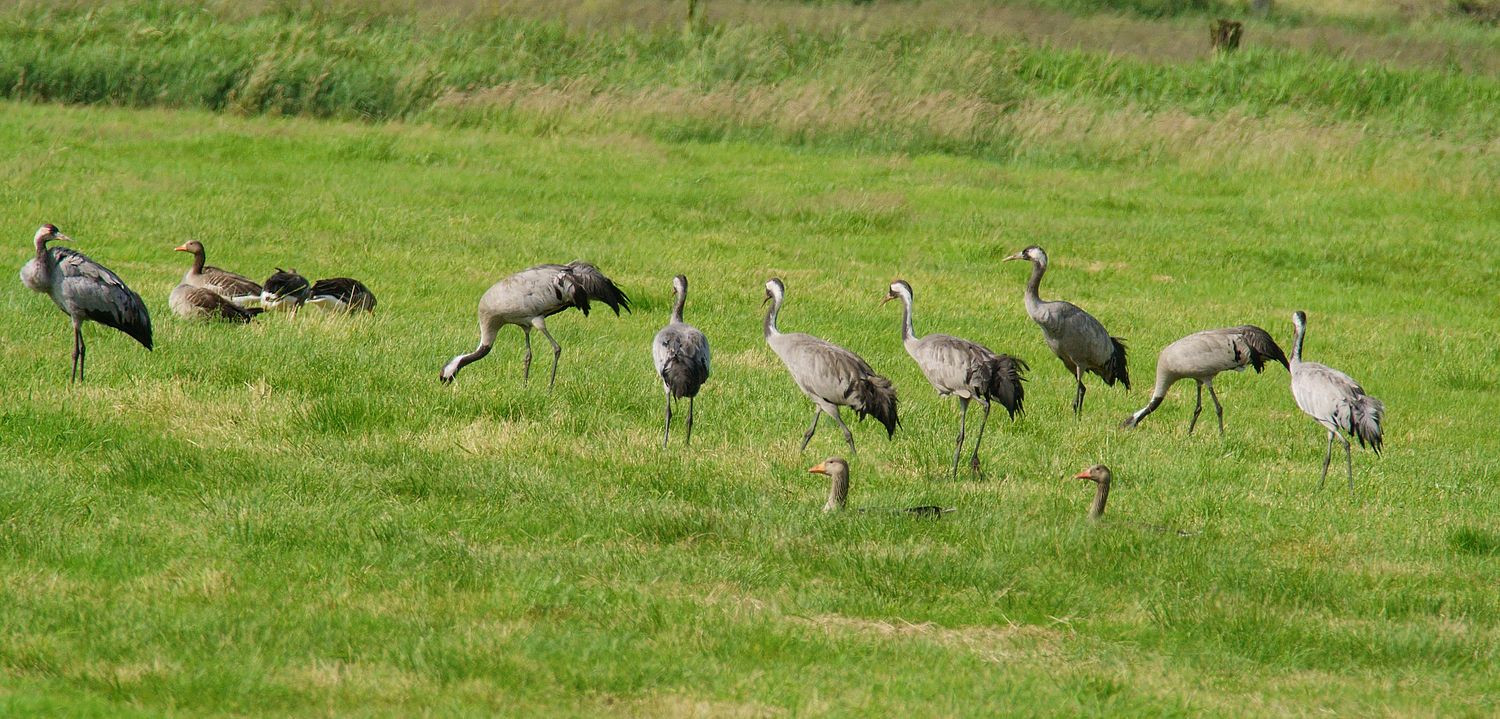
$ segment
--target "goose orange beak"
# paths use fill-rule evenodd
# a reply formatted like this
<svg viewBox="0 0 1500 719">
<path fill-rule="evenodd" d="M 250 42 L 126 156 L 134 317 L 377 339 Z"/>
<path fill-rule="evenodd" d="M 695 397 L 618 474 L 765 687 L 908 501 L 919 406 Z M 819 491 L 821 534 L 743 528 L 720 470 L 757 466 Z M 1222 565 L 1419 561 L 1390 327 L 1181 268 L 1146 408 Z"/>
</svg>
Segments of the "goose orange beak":
<svg viewBox="0 0 1500 719">
<path fill-rule="evenodd" d="M 1084 470 L 1074 475 L 1074 479 L 1082 479 L 1091 480 L 1092 478 L 1088 470 Z"/>
<path fill-rule="evenodd" d="M 810 473 L 827 474 L 824 461 L 814 466 L 807 470 Z"/>
<path fill-rule="evenodd" d="M 189 250 L 185 244 L 184 245 L 180 245 L 174 248 L 174 251 L 188 252 Z"/>
</svg>

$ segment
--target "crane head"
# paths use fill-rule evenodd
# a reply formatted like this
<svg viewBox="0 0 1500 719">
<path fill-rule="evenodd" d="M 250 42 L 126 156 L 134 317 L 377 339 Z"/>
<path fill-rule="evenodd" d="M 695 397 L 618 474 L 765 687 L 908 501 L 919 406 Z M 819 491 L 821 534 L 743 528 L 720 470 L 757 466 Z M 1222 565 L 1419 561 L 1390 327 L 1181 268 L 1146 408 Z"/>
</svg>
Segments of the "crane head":
<svg viewBox="0 0 1500 719">
<path fill-rule="evenodd" d="M 765 287 L 766 288 L 765 297 L 762 304 L 774 300 L 779 304 L 784 297 L 785 287 L 781 279 L 773 277 L 766 282 Z"/>
<path fill-rule="evenodd" d="M 1043 249 L 1035 245 L 1027 247 L 1019 252 L 1005 258 L 1001 261 L 1025 260 L 1038 264 L 1043 267 L 1046 267 L 1048 260 L 1047 255 Z"/>
<path fill-rule="evenodd" d="M 1293 313 L 1292 318 L 1295 327 L 1299 329 L 1305 328 L 1307 320 L 1307 316 L 1304 311 L 1298 310 Z"/>
<path fill-rule="evenodd" d="M 685 293 L 687 290 L 688 283 L 686 275 L 679 274 L 673 277 L 673 284 L 674 292 L 681 294 Z"/>
<path fill-rule="evenodd" d="M 901 279 L 897 279 L 890 285 L 887 296 L 881 302 L 882 305 L 890 300 L 900 299 L 904 297 L 910 299 L 913 295 L 912 290 L 909 283 Z"/>
<path fill-rule="evenodd" d="M 35 245 L 42 246 L 51 241 L 58 240 L 67 240 L 71 239 L 60 233 L 57 227 L 49 222 L 39 227 L 34 237 Z"/>
</svg>

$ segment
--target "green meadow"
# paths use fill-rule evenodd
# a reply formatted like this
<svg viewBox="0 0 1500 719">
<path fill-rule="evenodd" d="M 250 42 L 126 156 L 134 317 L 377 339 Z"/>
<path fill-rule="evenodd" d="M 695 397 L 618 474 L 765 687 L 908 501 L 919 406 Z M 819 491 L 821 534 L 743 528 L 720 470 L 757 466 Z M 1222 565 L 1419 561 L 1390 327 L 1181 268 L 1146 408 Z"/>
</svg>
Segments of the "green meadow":
<svg viewBox="0 0 1500 719">
<path fill-rule="evenodd" d="M 10 274 L 0 294 L 0 716 L 1489 716 L 1500 712 L 1500 478 L 1493 418 L 1499 413 L 1500 30 L 1436 3 L 1408 16 L 1355 0 L 1286 2 L 1260 26 L 1233 3 L 707 2 L 703 26 L 684 32 L 677 4 L 606 0 L 559 11 L 545 3 L 371 3 L 7 3 L 0 18 L 0 260 L 19 270 L 37 225 L 50 221 L 142 295 L 154 318 L 156 350 L 90 324 L 87 383 L 69 385 L 69 320 Z M 1327 486 L 1317 488 L 1326 435 L 1294 405 L 1282 367 L 1219 378 L 1227 433 L 1207 414 L 1191 437 L 1192 383 L 1183 384 L 1134 432 L 1118 423 L 1149 400 L 1156 351 L 1188 332 L 1251 322 L 1290 349 L 1292 311 L 1310 314 L 1306 357 L 1345 370 L 1386 403 L 1384 455 L 1355 449 L 1352 493 L 1336 456 Z M 873 420 L 853 427 L 852 507 L 953 506 L 940 520 L 820 511 L 828 484 L 806 468 L 848 449 L 826 419 L 806 452 L 797 451 L 812 410 L 761 336 L 763 282 L 774 275 L 789 289 L 779 324 L 853 348 L 898 386 L 902 424 L 891 441 Z M 991 416 L 980 477 L 947 475 L 959 409 L 935 394 L 900 345 L 898 307 L 878 304 L 896 277 L 914 286 L 916 330 L 959 335 L 1030 363 L 1023 417 Z M 492 282 L 534 263 L 591 260 L 631 295 L 634 313 L 561 313 L 547 323 L 564 350 L 553 391 L 542 339 L 531 384 L 521 383 L 522 333 L 507 327 L 490 355 L 441 386 L 438 369 L 476 344 L 475 302 Z M 210 263 L 262 279 L 277 267 L 363 280 L 380 299 L 373 316 L 268 315 L 247 326 L 182 321 L 166 305 L 190 258 L 171 249 L 192 238 L 204 242 Z M 1129 344 L 1132 391 L 1091 380 L 1082 419 L 1072 416 L 1072 380 L 1021 307 L 1028 267 L 1000 260 L 1032 243 L 1052 255 L 1042 295 L 1079 303 Z M 693 444 L 660 448 L 662 399 L 648 344 L 669 316 L 674 273 L 691 279 L 687 316 L 712 342 L 714 373 L 698 399 Z M 1219 59 L 1206 52 L 1206 20 L 1226 8 L 1267 42 Z M 1085 519 L 1093 487 L 1071 476 L 1094 462 L 1111 466 L 1116 482 L 1102 523 Z M 1180 33 L 1197 49 L 1152 54 Z"/>
</svg>

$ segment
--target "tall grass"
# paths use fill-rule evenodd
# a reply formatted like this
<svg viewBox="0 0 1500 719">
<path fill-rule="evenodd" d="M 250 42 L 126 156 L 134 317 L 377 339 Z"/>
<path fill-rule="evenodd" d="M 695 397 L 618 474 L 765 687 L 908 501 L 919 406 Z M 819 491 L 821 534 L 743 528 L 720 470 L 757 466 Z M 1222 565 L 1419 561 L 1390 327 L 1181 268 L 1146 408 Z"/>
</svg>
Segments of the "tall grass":
<svg viewBox="0 0 1500 719">
<path fill-rule="evenodd" d="M 122 2 L 87 8 L 14 7 L 0 14 L 0 97 L 69 103 L 198 108 L 244 114 L 300 115 L 371 120 L 447 118 L 472 124 L 524 112 L 529 103 L 512 101 L 520 87 L 535 95 L 598 98 L 625 97 L 638 106 L 660 99 L 651 127 L 680 108 L 752 96 L 817 114 L 863 112 L 867 121 L 795 139 L 860 144 L 886 149 L 1004 155 L 1014 139 L 991 128 L 1028 103 L 1060 99 L 1102 107 L 1127 105 L 1146 113 L 1177 111 L 1211 119 L 1231 112 L 1260 118 L 1290 107 L 1317 123 L 1359 123 L 1382 135 L 1487 139 L 1497 134 L 1500 78 L 1448 68 L 1394 68 L 1294 50 L 1256 49 L 1226 57 L 1167 64 L 947 31 L 804 31 L 789 27 L 714 25 L 698 36 L 684 36 L 678 28 L 594 28 L 513 16 L 487 16 L 436 24 L 404 17 L 281 7 L 231 18 L 210 5 L 168 2 Z M 677 117 L 708 137 L 755 131 L 778 136 L 786 116 L 715 112 Z M 955 135 L 945 119 L 958 107 L 972 116 L 972 131 Z M 501 98 L 498 112 L 481 98 Z"/>
</svg>

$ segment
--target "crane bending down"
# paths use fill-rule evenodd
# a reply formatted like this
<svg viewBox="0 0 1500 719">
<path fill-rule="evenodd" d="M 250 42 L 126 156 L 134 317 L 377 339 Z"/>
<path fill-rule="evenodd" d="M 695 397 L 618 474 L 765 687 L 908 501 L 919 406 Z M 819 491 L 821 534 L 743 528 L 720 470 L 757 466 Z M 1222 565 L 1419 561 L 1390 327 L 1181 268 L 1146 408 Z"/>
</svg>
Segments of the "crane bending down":
<svg viewBox="0 0 1500 719">
<path fill-rule="evenodd" d="M 1039 288 L 1049 260 L 1044 250 L 1037 246 L 1030 246 L 1002 261 L 1024 260 L 1032 262 L 1033 270 L 1024 294 L 1025 306 L 1029 315 L 1041 328 L 1048 346 L 1074 376 L 1077 384 L 1074 405 L 1075 415 L 1081 415 L 1086 389 L 1083 380 L 1084 373 L 1091 372 L 1101 377 L 1111 387 L 1119 380 L 1128 392 L 1130 387 L 1125 346 L 1120 338 L 1112 337 L 1099 321 L 1075 305 L 1065 301 L 1043 301 L 1039 295 Z"/>
<path fill-rule="evenodd" d="M 68 237 L 60 233 L 55 225 L 45 224 L 38 229 L 34 237 L 35 255 L 21 270 L 20 278 L 29 289 L 49 295 L 56 305 L 71 318 L 74 332 L 74 346 L 71 381 L 84 380 L 86 348 L 81 331 L 82 321 L 89 320 L 118 329 L 135 339 L 148 350 L 152 349 L 152 329 L 149 314 L 142 299 L 113 272 L 79 252 L 63 247 L 48 248 L 46 244 L 55 240 L 70 241 Z"/>
<path fill-rule="evenodd" d="M 978 455 L 993 400 L 997 401 L 1006 409 L 1012 420 L 1023 410 L 1024 389 L 1021 376 L 1028 368 L 1024 362 L 1008 355 L 998 354 L 974 342 L 944 334 L 915 335 L 912 318 L 914 297 L 910 283 L 898 279 L 890 285 L 888 293 L 882 303 L 899 298 L 903 303 L 902 335 L 904 347 L 940 396 L 957 395 L 961 410 L 961 419 L 951 471 L 955 476 L 965 437 L 967 411 L 971 400 L 979 401 L 983 409 L 983 417 L 970 462 L 971 471 L 977 473 L 980 469 Z"/>
<path fill-rule="evenodd" d="M 679 274 L 674 277 L 673 284 L 676 297 L 670 322 L 654 336 L 652 347 L 653 363 L 666 395 L 663 448 L 668 444 L 673 403 L 677 399 L 685 397 L 690 401 L 686 423 L 686 443 L 690 445 L 694 416 L 694 399 L 710 374 L 710 353 L 708 341 L 703 333 L 695 327 L 684 322 L 683 315 L 688 289 L 687 277 Z"/>
<path fill-rule="evenodd" d="M 1321 364 L 1301 360 L 1306 326 L 1306 312 L 1298 311 L 1292 315 L 1296 334 L 1290 364 L 1291 388 L 1297 407 L 1328 430 L 1328 443 L 1319 486 L 1324 485 L 1331 460 L 1334 438 L 1338 438 L 1345 445 L 1349 487 L 1353 490 L 1352 453 L 1350 437 L 1371 448 L 1379 456 L 1383 446 L 1382 420 L 1384 408 L 1383 401 L 1366 394 L 1361 386 L 1347 374 Z"/>
<path fill-rule="evenodd" d="M 1132 428 L 1158 408 L 1172 385 L 1183 379 L 1194 379 L 1197 384 L 1197 399 L 1188 430 L 1191 436 L 1202 409 L 1203 388 L 1207 387 L 1216 411 L 1220 433 L 1224 433 L 1223 410 L 1213 386 L 1213 379 L 1223 371 L 1244 371 L 1247 366 L 1253 367 L 1258 374 L 1269 361 L 1278 362 L 1289 369 L 1288 361 L 1283 351 L 1266 331 L 1252 324 L 1235 327 L 1202 331 L 1179 339 L 1162 350 L 1157 361 L 1155 386 L 1149 403 L 1122 422 L 1122 428 Z"/>
<path fill-rule="evenodd" d="M 478 307 L 480 338 L 478 347 L 472 352 L 456 356 L 445 365 L 440 374 L 442 383 L 451 383 L 463 367 L 486 356 L 492 348 L 499 330 L 506 325 L 515 325 L 522 329 L 525 340 L 525 353 L 523 357 L 523 380 L 528 381 L 532 357 L 531 330 L 539 329 L 553 347 L 553 358 L 548 389 L 554 385 L 561 348 L 545 327 L 545 318 L 575 306 L 588 316 L 591 300 L 604 301 L 618 316 L 621 309 L 630 310 L 630 302 L 626 294 L 592 264 L 575 260 L 567 265 L 551 264 L 539 265 L 520 271 L 492 285 L 480 299 Z"/>
<path fill-rule="evenodd" d="M 873 415 L 888 430 L 888 437 L 892 436 L 898 424 L 896 391 L 888 379 L 877 374 L 861 357 L 846 349 L 804 333 L 780 333 L 777 318 L 785 296 L 785 285 L 778 277 L 766 281 L 766 301 L 772 303 L 764 321 L 764 333 L 767 343 L 783 362 L 799 388 L 815 404 L 814 421 L 802 440 L 801 449 L 805 450 L 816 430 L 820 413 L 829 415 L 840 427 L 852 454 L 855 450 L 852 433 L 839 415 L 839 406 L 850 406 L 861 420 L 867 415 Z"/>
</svg>

